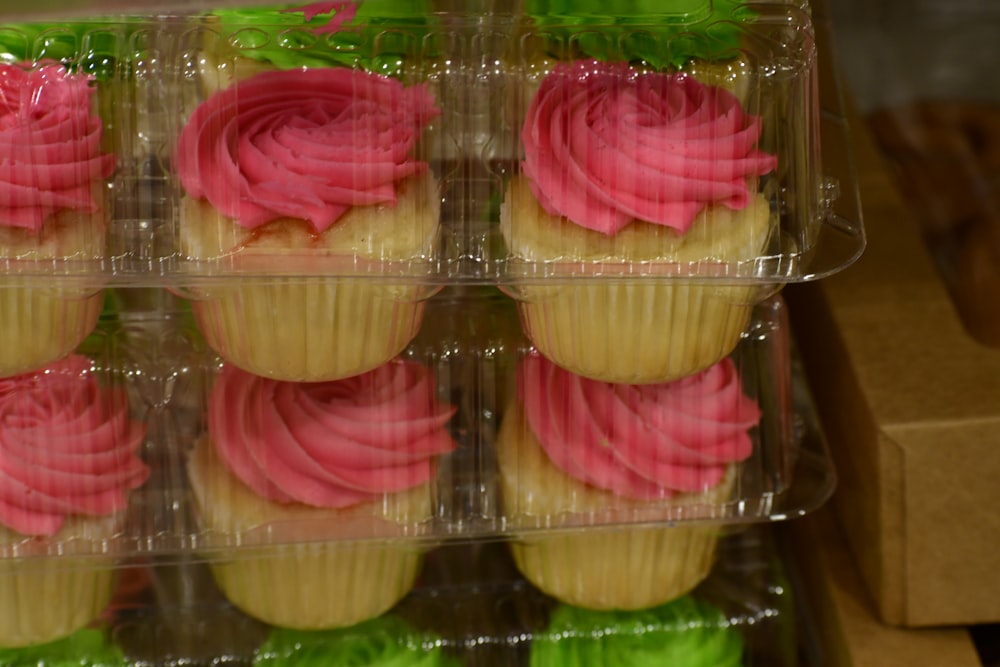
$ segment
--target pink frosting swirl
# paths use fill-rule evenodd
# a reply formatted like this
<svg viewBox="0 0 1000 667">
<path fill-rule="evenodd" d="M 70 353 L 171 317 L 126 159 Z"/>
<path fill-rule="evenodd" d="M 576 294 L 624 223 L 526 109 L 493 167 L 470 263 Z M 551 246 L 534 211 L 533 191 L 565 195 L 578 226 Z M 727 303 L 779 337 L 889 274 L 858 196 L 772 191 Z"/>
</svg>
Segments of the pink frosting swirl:
<svg viewBox="0 0 1000 667">
<path fill-rule="evenodd" d="M 147 432 L 144 425 L 129 418 L 127 398 L 123 389 L 100 386 L 90 369 L 90 360 L 80 356 L 71 356 L 40 371 L 0 380 L 0 523 L 24 535 L 55 535 L 69 515 L 108 516 L 126 508 L 128 492 L 145 482 L 150 471 L 136 454 Z"/>
<path fill-rule="evenodd" d="M 426 169 L 426 164 L 410 158 L 411 151 L 425 123 L 440 112 L 428 90 L 422 85 L 404 86 L 401 81 L 348 68 L 266 71 L 215 94 L 196 108 L 181 133 L 177 153 L 177 172 L 188 195 L 206 200 L 226 216 L 251 229 L 285 216 L 309 221 L 318 233 L 328 228 L 354 205 L 396 204 L 396 182 Z"/>
<path fill-rule="evenodd" d="M 55 212 L 66 209 L 96 212 L 102 205 L 93 198 L 92 185 L 96 180 L 109 178 L 114 169 L 114 155 L 100 153 L 102 122 L 92 111 L 93 89 L 90 76 L 70 74 L 60 63 L 43 63 L 33 68 L 29 65 L 0 64 L 0 151 L 5 157 L 0 163 L 0 225 L 19 227 L 37 233 L 46 219 Z"/>
<path fill-rule="evenodd" d="M 776 157 L 755 150 L 761 131 L 761 118 L 744 113 L 737 98 L 725 89 L 704 85 L 687 75 L 640 72 L 625 64 L 587 60 L 558 64 L 543 81 L 528 110 L 522 133 L 525 156 L 523 168 L 535 197 L 549 214 L 567 218 L 577 224 L 611 236 L 635 219 L 670 226 L 684 233 L 707 204 L 719 204 L 739 211 L 750 202 L 748 178 L 763 175 L 776 168 Z"/>
<path fill-rule="evenodd" d="M 565 473 L 590 485 L 627 497 L 641 499 L 668 498 L 679 492 L 701 492 L 722 482 L 728 464 L 746 459 L 753 447 L 748 431 L 759 422 L 760 412 L 755 402 L 744 395 L 734 363 L 729 358 L 700 373 L 671 383 L 647 385 L 612 384 L 580 377 L 562 369 L 535 352 L 522 361 L 519 388 L 528 424 L 551 461 Z"/>
<path fill-rule="evenodd" d="M 444 427 L 456 409 L 436 402 L 433 378 L 428 369 L 414 362 L 392 361 L 364 374 L 341 380 L 315 383 L 283 382 L 256 376 L 230 365 L 223 366 L 212 390 L 208 417 L 209 433 L 226 468 L 260 496 L 282 503 L 296 502 L 316 507 L 343 508 L 417 486 L 432 478 L 435 456 L 451 451 L 456 446 Z"/>
</svg>

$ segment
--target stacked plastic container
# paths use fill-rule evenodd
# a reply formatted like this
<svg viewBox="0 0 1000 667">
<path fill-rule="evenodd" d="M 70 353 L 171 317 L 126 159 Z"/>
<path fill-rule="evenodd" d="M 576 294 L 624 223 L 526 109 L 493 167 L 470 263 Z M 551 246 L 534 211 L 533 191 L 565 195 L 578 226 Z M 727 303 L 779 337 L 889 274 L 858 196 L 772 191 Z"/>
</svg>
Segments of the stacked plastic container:
<svg viewBox="0 0 1000 667">
<path fill-rule="evenodd" d="M 602 13 L 597 3 L 526 2 L 515 11 L 439 11 L 418 0 L 368 0 L 276 9 L 236 8 L 72 23 L 0 27 L 0 146 L 0 644 L 3 665 L 93 653 L 93 662 L 131 663 L 409 660 L 430 664 L 549 664 L 652 651 L 671 664 L 793 664 L 788 592 L 772 552 L 748 526 L 799 515 L 826 500 L 833 478 L 824 449 L 802 434 L 807 401 L 796 384 L 780 287 L 840 270 L 862 251 L 861 226 L 835 213 L 836 184 L 821 173 L 813 30 L 808 12 L 792 4 L 695 0 Z"/>
</svg>

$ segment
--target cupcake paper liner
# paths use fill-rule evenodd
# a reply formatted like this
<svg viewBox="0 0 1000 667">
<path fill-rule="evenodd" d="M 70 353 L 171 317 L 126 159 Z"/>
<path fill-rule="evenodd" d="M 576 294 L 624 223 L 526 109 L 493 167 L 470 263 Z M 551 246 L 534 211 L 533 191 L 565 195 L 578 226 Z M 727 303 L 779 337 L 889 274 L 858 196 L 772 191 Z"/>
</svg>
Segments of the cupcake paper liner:
<svg viewBox="0 0 1000 667">
<path fill-rule="evenodd" d="M 525 332 L 540 352 L 558 365 L 579 375 L 614 383 L 642 384 L 672 381 L 693 374 L 718 362 L 735 348 L 748 324 L 753 306 L 753 287 L 724 286 L 653 280 L 638 282 L 588 282 L 578 285 L 522 288 L 519 309 Z"/>
<path fill-rule="evenodd" d="M 395 356 L 411 341 L 419 329 L 424 309 L 421 286 L 397 286 L 374 284 L 352 279 L 274 279 L 265 283 L 240 287 L 220 287 L 209 297 L 192 303 L 196 320 L 208 344 L 228 361 L 254 374 L 286 381 L 327 381 L 357 375 L 374 368 Z"/>
<path fill-rule="evenodd" d="M 99 616 L 111 600 L 116 580 L 113 560 L 101 558 L 87 559 L 33 559 L 0 561 L 0 647 L 19 647 L 49 642 L 71 634 L 87 625 Z"/>
<path fill-rule="evenodd" d="M 322 629 L 349 626 L 380 615 L 392 607 L 412 588 L 423 557 L 418 547 L 395 544 L 356 542 L 324 542 L 310 544 L 290 545 L 257 550 L 231 561 L 211 563 L 217 585 L 231 602 L 249 615 L 276 626 L 299 629 Z"/>
<path fill-rule="evenodd" d="M 59 288 L 46 286 L 42 281 L 34 280 L 29 284 L 14 286 L 7 280 L 0 288 L 0 358 L 0 377 L 16 375 L 38 369 L 71 353 L 94 329 L 102 309 L 103 291 L 87 295 L 60 294 Z"/>
<path fill-rule="evenodd" d="M 564 602 L 591 609 L 644 609 L 672 600 L 688 592 L 707 577 L 712 566 L 720 528 L 710 525 L 693 527 L 614 529 L 589 529 L 583 532 L 535 538 L 523 538 L 511 543 L 510 547 L 518 568 L 527 579 L 544 592 Z"/>
</svg>

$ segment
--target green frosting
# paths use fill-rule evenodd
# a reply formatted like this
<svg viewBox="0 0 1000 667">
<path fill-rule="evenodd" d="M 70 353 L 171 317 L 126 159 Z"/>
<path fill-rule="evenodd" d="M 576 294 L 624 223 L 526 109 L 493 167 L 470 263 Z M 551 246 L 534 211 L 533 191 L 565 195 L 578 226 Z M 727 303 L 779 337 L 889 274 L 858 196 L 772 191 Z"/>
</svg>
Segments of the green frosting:
<svg viewBox="0 0 1000 667">
<path fill-rule="evenodd" d="M 398 617 L 387 615 L 347 628 L 325 631 L 306 631 L 276 628 L 255 656 L 254 667 L 328 667 L 332 665 L 347 667 L 455 667 L 455 661 L 445 654 L 440 642 L 434 637 L 417 633 Z"/>
<path fill-rule="evenodd" d="M 602 60 L 642 61 L 658 69 L 680 68 L 692 59 L 721 60 L 735 57 L 739 52 L 742 24 L 757 16 L 740 0 L 525 0 L 527 13 L 538 27 L 551 36 L 549 48 L 557 56 L 568 56 L 567 44 L 587 56 Z"/>
<path fill-rule="evenodd" d="M 122 309 L 121 299 L 116 290 L 112 289 L 105 289 L 102 310 L 94 331 L 87 336 L 77 349 L 77 353 L 94 358 L 100 358 L 107 353 L 107 336 L 119 326 L 118 315 Z"/>
<path fill-rule="evenodd" d="M 68 22 L 59 24 L 31 23 L 0 25 L 0 62 L 15 63 L 27 61 L 52 60 L 58 61 L 71 70 L 93 75 L 99 81 L 107 80 L 115 76 L 118 61 L 126 51 L 130 29 L 119 21 L 93 22 L 83 23 Z"/>
<path fill-rule="evenodd" d="M 241 56 L 273 64 L 280 69 L 339 65 L 359 66 L 368 71 L 395 76 L 401 71 L 405 58 L 416 56 L 430 27 L 427 0 L 359 0 L 355 17 L 335 32 L 323 32 L 335 14 L 327 12 L 313 16 L 307 21 L 303 11 L 286 11 L 309 6 L 302 3 L 254 9 L 219 9 L 211 13 Z"/>
<path fill-rule="evenodd" d="M 84 629 L 62 639 L 46 644 L 20 648 L 0 648 L 0 667 L 124 667 L 127 662 L 122 652 L 111 643 L 104 632 L 92 629 Z"/>
<path fill-rule="evenodd" d="M 553 665 L 568 667 L 604 666 L 635 667 L 662 665 L 683 665 L 687 667 L 738 667 L 742 666 L 743 642 L 741 635 L 729 625 L 725 616 L 719 609 L 685 596 L 655 608 L 633 612 L 611 611 L 592 611 L 566 605 L 558 607 L 553 613 L 549 628 L 533 638 L 530 657 L 530 667 L 546 667 Z"/>
</svg>

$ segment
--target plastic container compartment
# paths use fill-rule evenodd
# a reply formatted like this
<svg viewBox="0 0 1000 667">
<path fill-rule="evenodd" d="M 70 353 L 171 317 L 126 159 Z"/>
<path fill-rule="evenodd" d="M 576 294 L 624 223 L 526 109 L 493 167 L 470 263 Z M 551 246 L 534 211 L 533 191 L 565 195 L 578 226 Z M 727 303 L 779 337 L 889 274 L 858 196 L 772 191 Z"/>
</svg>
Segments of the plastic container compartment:
<svg viewBox="0 0 1000 667">
<path fill-rule="evenodd" d="M 442 287 L 438 264 L 443 260 L 440 204 L 448 173 L 427 163 L 448 150 L 446 135 L 456 113 L 442 104 L 440 78 L 452 40 L 439 17 L 426 14 L 426 3 L 374 3 L 359 4 L 356 17 L 344 7 L 320 13 L 231 11 L 189 18 L 176 36 L 178 113 L 171 173 L 176 187 L 172 237 L 177 259 L 169 268 L 169 281 L 194 300 L 195 315 L 210 344 L 228 360 L 255 373 L 284 380 L 323 381 L 360 374 L 397 355 L 418 332 L 426 298 Z"/>
<path fill-rule="evenodd" d="M 70 353 L 93 328 L 101 309 L 102 290 L 107 279 L 109 241 L 115 236 L 113 186 L 123 172 L 122 156 L 128 149 L 129 130 L 127 110 L 120 107 L 119 90 L 126 75 L 122 54 L 127 52 L 125 30 L 117 25 L 95 30 L 72 26 L 0 26 L 0 62 L 4 91 L 3 150 L 9 154 L 1 176 L 4 186 L 3 207 L 0 211 L 0 338 L 4 343 L 0 356 L 0 377 L 35 369 Z"/>
<path fill-rule="evenodd" d="M 686 376 L 719 360 L 733 349 L 754 305 L 787 282 L 819 277 L 850 263 L 864 245 L 859 226 L 832 225 L 835 188 L 820 172 L 813 30 L 808 13 L 782 3 L 731 5 L 690 2 L 673 13 L 602 16 L 598 3 L 518 18 L 505 56 L 510 60 L 498 126 L 507 131 L 505 141 L 488 146 L 486 159 L 503 191 L 499 228 L 482 229 L 484 248 L 499 248 L 496 273 L 507 291 L 520 301 L 526 333 L 547 357 L 586 376 L 620 382 L 655 382 Z M 824 256 L 822 237 L 853 235 L 852 248 Z"/>
<path fill-rule="evenodd" d="M 439 548 L 429 555 L 416 588 L 385 616 L 352 628 L 304 633 L 276 629 L 244 615 L 220 598 L 203 566 L 149 568 L 152 585 L 134 604 L 119 606 L 109 628 L 117 646 L 136 664 L 246 664 L 262 658 L 287 655 L 290 662 L 307 655 L 332 656 L 339 651 L 365 649 L 382 655 L 415 652 L 434 664 L 507 666 L 550 663 L 531 663 L 534 642 L 546 642 L 545 650 L 569 650 L 572 642 L 601 665 L 602 650 L 633 650 L 638 646 L 660 646 L 666 653 L 675 642 L 704 651 L 723 650 L 739 657 L 743 665 L 794 665 L 796 624 L 791 595 L 781 564 L 765 532 L 753 530 L 724 538 L 714 572 L 693 594 L 669 611 L 644 614 L 581 612 L 567 632 L 554 638 L 549 628 L 561 605 L 520 580 L 500 544 L 463 545 Z M 283 645 L 265 644 L 272 633 L 287 640 Z"/>
<path fill-rule="evenodd" d="M 418 336 L 390 368 L 404 364 L 418 371 L 414 378 L 431 381 L 408 396 L 419 396 L 411 412 L 422 419 L 429 414 L 440 417 L 450 405 L 455 411 L 443 424 L 455 443 L 452 451 L 431 456 L 436 459 L 434 483 L 425 491 L 432 513 L 408 516 L 387 534 L 365 520 L 338 528 L 335 539 L 437 540 L 443 538 L 503 537 L 508 534 L 610 525 L 673 522 L 737 522 L 767 519 L 791 487 L 800 449 L 793 416 L 793 396 L 787 334 L 781 301 L 768 301 L 757 309 L 757 317 L 732 361 L 740 376 L 742 393 L 759 406 L 761 420 L 749 429 L 753 452 L 733 468 L 731 493 L 712 499 L 695 494 L 683 501 L 642 508 L 608 498 L 605 517 L 591 508 L 541 515 L 508 510 L 500 503 L 501 487 L 496 451 L 497 436 L 516 405 L 518 367 L 526 357 L 536 358 L 517 328 L 512 304 L 495 290 L 490 295 L 477 288 L 472 294 L 448 291 L 427 303 L 431 315 Z M 259 406 L 258 398 L 280 391 L 308 391 L 331 401 L 336 387 L 345 387 L 364 404 L 371 395 L 388 402 L 388 393 L 354 385 L 356 378 L 322 384 L 281 382 L 254 376 L 223 363 L 200 339 L 189 323 L 183 335 L 194 343 L 193 355 L 178 357 L 195 362 L 202 375 L 203 391 L 197 405 L 186 406 L 186 417 L 172 417 L 184 433 L 196 433 L 195 438 L 178 444 L 186 453 L 207 429 L 203 415 L 208 412 L 221 375 L 226 377 L 227 392 L 235 387 L 234 375 L 265 389 L 244 398 L 233 392 L 232 405 Z M 198 548 L 236 549 L 285 541 L 307 541 L 322 537 L 296 528 L 297 518 L 230 533 L 198 538 Z M 245 415 L 225 415 L 230 422 L 246 417 L 240 437 L 248 438 L 273 426 L 261 413 L 247 408 Z M 385 427 L 374 410 L 372 423 L 359 426 L 353 435 L 359 440 L 380 435 Z M 262 468 L 284 462 L 257 451 Z M 295 400 L 275 399 L 273 405 L 299 404 L 309 399 L 300 396 Z M 391 502 L 379 502 L 375 513 L 392 512 Z M 177 375 L 167 365 L 150 374 Z M 174 356 L 160 359 L 169 365 Z M 285 424 L 300 423 L 286 417 Z"/>
</svg>

